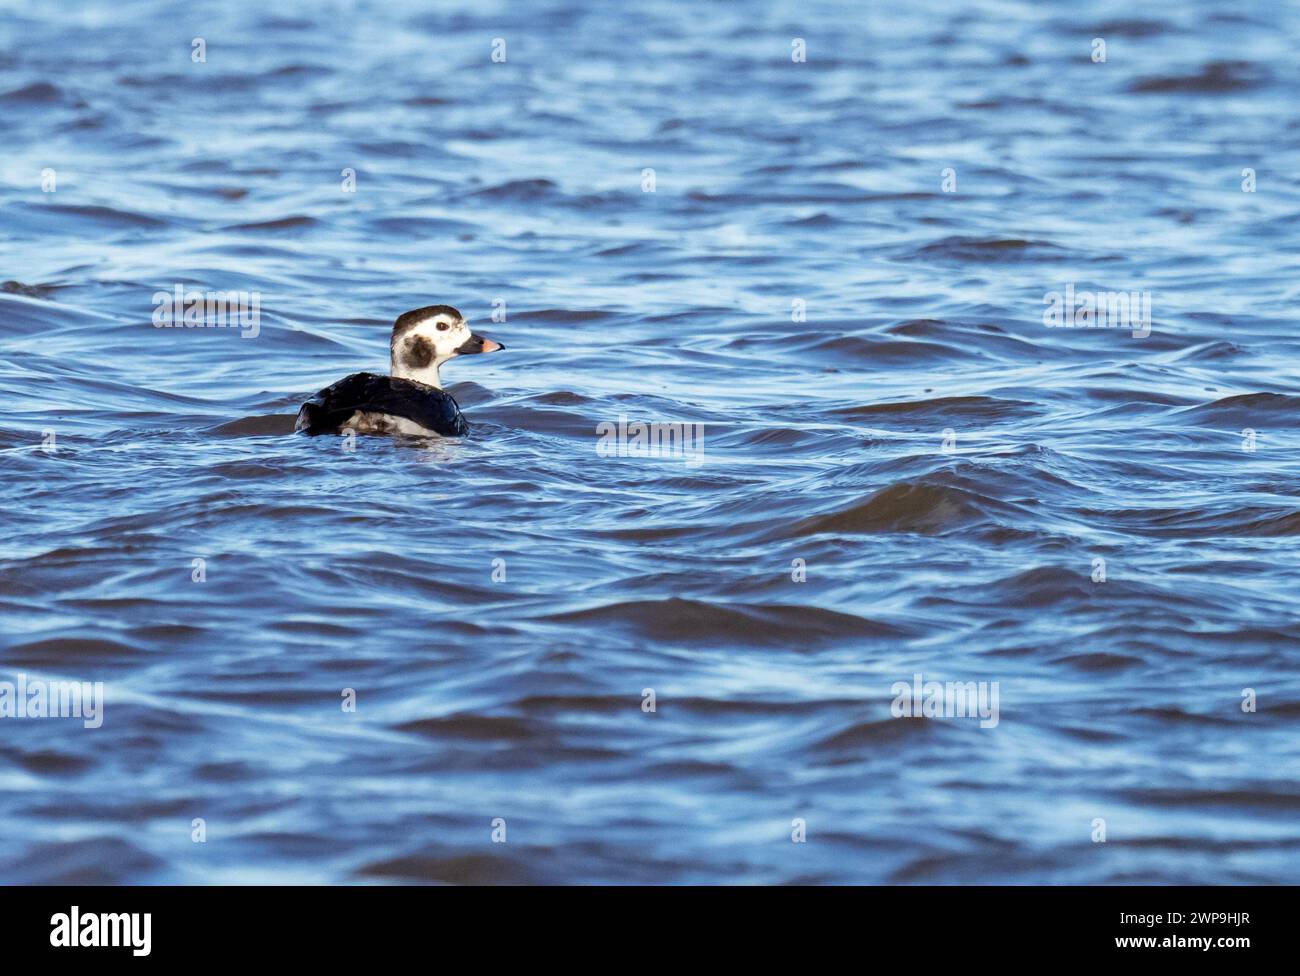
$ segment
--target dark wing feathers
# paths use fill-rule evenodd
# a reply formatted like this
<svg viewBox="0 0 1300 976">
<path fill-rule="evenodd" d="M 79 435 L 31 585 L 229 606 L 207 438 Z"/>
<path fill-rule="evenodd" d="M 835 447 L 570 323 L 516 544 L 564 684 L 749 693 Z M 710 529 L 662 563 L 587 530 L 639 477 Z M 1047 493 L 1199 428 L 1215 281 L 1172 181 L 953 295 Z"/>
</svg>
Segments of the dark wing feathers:
<svg viewBox="0 0 1300 976">
<path fill-rule="evenodd" d="M 468 427 L 453 397 L 443 391 L 412 381 L 369 373 L 358 373 L 345 378 L 318 393 L 303 405 L 297 417 L 295 428 L 310 434 L 337 433 L 356 411 L 374 412 L 407 419 L 443 436 L 461 436 L 468 432 Z"/>
</svg>

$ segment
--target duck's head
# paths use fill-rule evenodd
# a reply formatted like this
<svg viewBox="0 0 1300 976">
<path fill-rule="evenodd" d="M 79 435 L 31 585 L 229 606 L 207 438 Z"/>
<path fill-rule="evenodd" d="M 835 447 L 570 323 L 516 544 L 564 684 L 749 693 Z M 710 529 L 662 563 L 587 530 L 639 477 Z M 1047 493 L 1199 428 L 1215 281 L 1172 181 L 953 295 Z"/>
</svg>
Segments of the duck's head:
<svg viewBox="0 0 1300 976">
<path fill-rule="evenodd" d="M 432 305 L 408 311 L 399 316 L 394 324 L 390 343 L 392 375 L 441 388 L 437 367 L 456 356 L 493 352 L 504 348 L 503 344 L 473 333 L 459 311 L 449 305 Z"/>
</svg>

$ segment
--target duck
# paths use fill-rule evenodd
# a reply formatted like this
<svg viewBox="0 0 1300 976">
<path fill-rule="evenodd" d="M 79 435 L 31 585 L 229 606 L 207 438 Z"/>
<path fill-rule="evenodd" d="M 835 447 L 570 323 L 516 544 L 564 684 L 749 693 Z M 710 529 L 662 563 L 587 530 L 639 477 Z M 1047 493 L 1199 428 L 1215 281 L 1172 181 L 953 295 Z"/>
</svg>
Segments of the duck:
<svg viewBox="0 0 1300 976">
<path fill-rule="evenodd" d="M 352 374 L 320 391 L 301 406 L 295 421 L 295 431 L 311 435 L 345 433 L 412 436 L 465 436 L 469 428 L 453 396 L 442 389 L 439 367 L 454 358 L 504 350 L 503 344 L 473 332 L 462 314 L 450 305 L 429 305 L 402 313 L 394 322 L 390 340 L 390 375 L 363 372 Z"/>
</svg>

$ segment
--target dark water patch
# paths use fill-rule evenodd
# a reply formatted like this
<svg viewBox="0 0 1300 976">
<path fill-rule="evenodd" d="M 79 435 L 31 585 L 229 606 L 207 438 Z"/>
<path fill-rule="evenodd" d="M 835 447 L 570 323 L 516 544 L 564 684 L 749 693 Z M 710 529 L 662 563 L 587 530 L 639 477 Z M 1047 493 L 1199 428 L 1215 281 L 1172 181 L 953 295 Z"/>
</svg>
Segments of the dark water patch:
<svg viewBox="0 0 1300 976">
<path fill-rule="evenodd" d="M 739 700 L 674 696 L 670 704 L 672 709 L 685 711 L 702 716 L 730 716 L 773 717 L 815 715 L 845 709 L 858 709 L 863 704 L 857 699 L 820 699 L 815 701 L 797 700 L 768 700 L 752 697 Z"/>
<path fill-rule="evenodd" d="M 212 434 L 225 437 L 276 436 L 287 436 L 293 434 L 296 415 L 285 414 L 247 417 L 223 423 L 209 429 Z"/>
<path fill-rule="evenodd" d="M 418 143 L 392 140 L 376 140 L 358 143 L 358 150 L 370 157 L 415 159 L 422 154 L 422 148 Z"/>
<path fill-rule="evenodd" d="M 639 708 L 641 701 L 640 697 L 583 695 L 536 695 L 514 702 L 514 707 L 520 711 L 531 714 L 535 713 L 546 716 L 564 716 L 580 713 L 614 715 L 627 712 L 629 708 Z M 681 703 L 675 699 L 673 704 L 678 707 Z"/>
<path fill-rule="evenodd" d="M 87 757 L 50 749 L 28 752 L 0 747 L 0 758 L 13 763 L 34 774 L 62 777 L 76 776 L 85 773 L 96 765 L 96 760 Z"/>
<path fill-rule="evenodd" d="M 1012 513 L 1014 507 L 970 491 L 938 484 L 903 482 L 877 490 L 864 500 L 854 502 L 838 510 L 797 521 L 781 535 L 797 538 L 821 534 L 872 534 L 902 532 L 908 533 L 941 534 L 992 521 L 994 512 Z"/>
<path fill-rule="evenodd" d="M 1143 667 L 1144 663 L 1141 659 L 1128 655 L 1098 652 L 1094 653 L 1068 654 L 1054 659 L 1053 663 L 1062 665 L 1088 673 L 1101 673 L 1120 672 Z"/>
<path fill-rule="evenodd" d="M 759 646 L 779 646 L 796 652 L 809 644 L 845 638 L 902 637 L 912 632 L 911 628 L 814 606 L 718 604 L 675 597 L 666 600 L 625 602 L 547 616 L 542 618 L 555 623 L 592 625 L 629 630 L 659 641 L 684 641 L 711 644 L 735 643 Z"/>
<path fill-rule="evenodd" d="M 195 701 L 248 706 L 252 708 L 292 708 L 300 706 L 312 706 L 327 701 L 332 705 L 337 694 L 333 688 L 319 691 L 274 689 L 241 691 L 217 691 L 209 690 L 193 693 L 178 693 L 176 697 Z"/>
<path fill-rule="evenodd" d="M 500 740 L 521 742 L 536 738 L 538 734 L 536 724 L 520 718 L 504 716 L 469 715 L 454 715 L 424 719 L 399 724 L 394 728 L 398 731 L 431 738 L 476 741 L 493 741 Z"/>
<path fill-rule="evenodd" d="M 319 220 L 305 215 L 294 215 L 286 217 L 232 225 L 224 229 L 230 231 L 245 232 L 299 231 L 311 229 L 319 225 Z"/>
<path fill-rule="evenodd" d="M 11 644 L 0 651 L 0 661 L 11 667 L 16 666 L 45 669 L 55 672 L 68 672 L 79 673 L 79 668 L 133 663 L 148 653 L 143 649 L 104 638 L 69 638 L 42 639 Z"/>
<path fill-rule="evenodd" d="M 307 78 L 323 78 L 333 74 L 334 70 L 329 65 L 296 63 L 277 67 L 265 73 L 263 77 L 270 79 L 292 79 L 297 80 Z"/>
<path fill-rule="evenodd" d="M 415 853 L 399 857 L 370 863 L 358 869 L 357 874 L 363 878 L 393 879 L 408 882 L 463 885 L 523 885 L 541 883 L 539 879 L 516 859 L 484 854 L 462 855 L 431 853 Z"/>
<path fill-rule="evenodd" d="M 115 227 L 156 228 L 167 226 L 167 221 L 141 213 L 106 206 L 84 205 L 67 205 L 48 203 L 42 207 L 46 210 L 65 214 L 72 223 L 97 224 Z"/>
<path fill-rule="evenodd" d="M 949 324 L 943 320 L 931 319 L 918 319 L 902 322 L 889 327 L 886 331 L 892 334 L 918 338 L 929 338 L 940 337 L 947 333 Z"/>
<path fill-rule="evenodd" d="M 259 775 L 259 770 L 251 764 L 238 761 L 231 762 L 213 761 L 203 763 L 195 768 L 194 773 L 198 780 L 209 783 L 233 783 L 246 782 L 254 779 Z"/>
<path fill-rule="evenodd" d="M 825 436 L 822 432 L 801 430 L 784 427 L 768 427 L 744 432 L 738 436 L 719 439 L 715 436 L 712 443 L 718 444 L 720 440 L 729 450 L 742 447 L 771 449 L 782 448 L 788 451 L 806 450 L 820 454 L 824 448 Z"/>
<path fill-rule="evenodd" d="M 1002 605 L 1041 608 L 1062 603 L 1076 605 L 1113 598 L 1114 583 L 1105 592 L 1096 590 L 1097 585 L 1086 575 L 1063 567 L 1041 566 L 1018 573 L 999 581 L 994 585 Z"/>
<path fill-rule="evenodd" d="M 999 263 L 1034 263 L 1063 261 L 1070 257 L 1069 250 L 1049 241 L 1013 238 L 979 237 L 954 235 L 908 249 L 899 256 L 904 259 L 935 259 L 974 263 L 990 262 Z"/>
<path fill-rule="evenodd" d="M 866 404 L 834 410 L 837 415 L 880 423 L 895 419 L 931 420 L 935 418 L 966 422 L 991 422 L 1032 416 L 1043 409 L 1031 402 L 987 396 L 951 397 Z"/>
<path fill-rule="evenodd" d="M 933 738 L 945 735 L 951 729 L 945 729 L 942 720 L 917 716 L 905 718 L 890 718 L 857 722 L 842 730 L 820 740 L 814 746 L 815 751 L 822 753 L 836 753 L 876 748 L 889 745 L 901 746 L 910 743 L 927 742 Z"/>
<path fill-rule="evenodd" d="M 1135 93 L 1167 93 L 1207 95 L 1238 93 L 1261 88 L 1271 83 L 1271 73 L 1267 67 L 1253 62 L 1236 60 L 1210 61 L 1191 74 L 1159 75 L 1137 80 L 1128 86 L 1128 91 Z"/>
<path fill-rule="evenodd" d="M 505 200 L 523 202 L 545 200 L 561 194 L 557 184 L 548 179 L 526 179 L 509 181 L 472 192 L 469 196 L 495 200 Z"/>
<path fill-rule="evenodd" d="M 1285 785 L 1272 785 L 1246 789 L 1242 788 L 1217 790 L 1176 788 L 1147 788 L 1122 791 L 1120 795 L 1131 802 L 1166 808 L 1200 811 L 1225 807 L 1295 813 L 1300 807 L 1300 792 Z"/>
<path fill-rule="evenodd" d="M 1196 712 L 1176 706 L 1142 706 L 1131 709 L 1131 715 L 1168 724 L 1206 726 L 1224 726 L 1233 724 L 1230 720 L 1220 715 Z"/>
<path fill-rule="evenodd" d="M 1178 30 L 1177 26 L 1165 21 L 1142 18 L 1122 18 L 1103 21 L 1096 29 L 1096 36 L 1103 37 L 1147 38 L 1160 36 Z"/>
<path fill-rule="evenodd" d="M 956 360 L 969 359 L 971 353 L 946 344 L 916 340 L 888 340 L 873 336 L 845 335 L 832 335 L 798 343 L 799 354 L 814 355 L 829 361 L 857 361 L 879 364 L 909 364 L 937 360 Z"/>
<path fill-rule="evenodd" d="M 1173 508 L 1132 509 L 1104 511 L 1090 508 L 1079 511 L 1086 518 L 1099 518 L 1126 530 L 1178 536 L 1194 533 L 1199 537 L 1288 537 L 1300 533 L 1300 502 L 1284 507 L 1244 506 L 1223 510 L 1210 510 Z"/>
<path fill-rule="evenodd" d="M 1189 421 L 1220 426 L 1234 426 L 1238 425 L 1264 427 L 1300 427 L 1300 396 L 1275 393 L 1253 393 L 1229 396 L 1186 410 L 1185 415 Z"/>
<path fill-rule="evenodd" d="M 637 242 L 629 244 L 603 248 L 595 252 L 596 257 L 628 257 L 633 256 L 642 257 L 657 254 L 669 254 L 672 249 L 668 246 L 651 242 Z"/>
<path fill-rule="evenodd" d="M 820 212 L 804 218 L 785 220 L 786 226 L 804 228 L 825 228 L 833 226 L 838 223 L 836 218 L 824 212 Z"/>
<path fill-rule="evenodd" d="M 560 390 L 539 394 L 529 399 L 533 402 L 554 406 L 579 406 L 594 402 L 589 398 L 571 391 Z"/>
<path fill-rule="evenodd" d="M 46 105 L 55 104 L 64 100 L 66 96 L 60 88 L 48 82 L 37 82 L 0 94 L 0 102 L 18 105 Z"/>
</svg>

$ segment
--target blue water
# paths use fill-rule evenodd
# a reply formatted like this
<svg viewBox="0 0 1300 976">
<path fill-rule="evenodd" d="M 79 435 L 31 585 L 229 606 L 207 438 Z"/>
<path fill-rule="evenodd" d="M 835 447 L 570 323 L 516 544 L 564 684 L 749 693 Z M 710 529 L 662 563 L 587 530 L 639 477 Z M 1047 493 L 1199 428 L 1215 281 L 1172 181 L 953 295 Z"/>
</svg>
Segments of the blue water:
<svg viewBox="0 0 1300 976">
<path fill-rule="evenodd" d="M 1300 874 L 1300 565 L 1300 399 L 1297 380 L 1300 14 L 1296 5 L 943 3 L 192 3 L 0 5 L 0 512 L 0 680 L 104 682 L 104 723 L 0 716 L 0 877 L 9 882 L 1278 883 Z M 447 302 L 507 349 L 442 369 L 473 430 L 467 439 L 308 438 L 290 433 L 299 403 L 346 373 L 387 369 L 388 328 L 405 309 Z M 175 288 L 259 294 L 258 330 L 155 328 L 153 294 Z M 1149 293 L 1151 328 L 1048 328 L 1044 296 L 1067 289 Z M 916 676 L 998 689 L 996 725 L 968 716 L 894 717 L 895 686 Z M 704 425 L 699 456 L 602 457 L 597 429 L 620 421 Z"/>
</svg>

